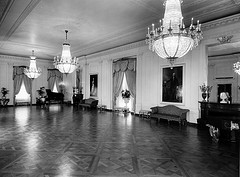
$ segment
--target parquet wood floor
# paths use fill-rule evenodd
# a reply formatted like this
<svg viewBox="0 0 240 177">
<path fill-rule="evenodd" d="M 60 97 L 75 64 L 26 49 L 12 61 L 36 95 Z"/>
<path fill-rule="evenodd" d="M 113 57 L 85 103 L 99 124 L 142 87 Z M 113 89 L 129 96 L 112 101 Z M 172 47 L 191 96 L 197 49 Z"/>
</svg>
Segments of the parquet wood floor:
<svg viewBox="0 0 240 177">
<path fill-rule="evenodd" d="M 173 123 L 169 125 L 163 122 L 157 124 L 130 114 L 126 115 L 112 112 L 103 112 L 84 110 L 71 106 L 52 105 L 43 109 L 33 106 L 9 107 L 0 109 L 0 177 L 183 177 L 237 177 L 239 172 L 238 168 L 239 164 L 239 147 L 237 143 L 216 143 L 211 140 L 210 136 L 206 130 L 198 130 L 197 128 L 190 126 L 179 128 L 178 124 Z"/>
</svg>

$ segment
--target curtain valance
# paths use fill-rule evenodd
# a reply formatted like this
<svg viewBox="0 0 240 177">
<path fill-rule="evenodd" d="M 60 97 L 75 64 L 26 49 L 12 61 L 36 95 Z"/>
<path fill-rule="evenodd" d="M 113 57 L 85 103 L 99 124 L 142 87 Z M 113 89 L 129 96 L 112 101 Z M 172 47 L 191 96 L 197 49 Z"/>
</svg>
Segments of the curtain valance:
<svg viewBox="0 0 240 177">
<path fill-rule="evenodd" d="M 124 72 L 127 70 L 130 70 L 135 71 L 136 69 L 136 59 L 122 59 L 124 60 L 119 60 L 115 62 L 113 62 L 113 73 L 121 71 Z"/>
<path fill-rule="evenodd" d="M 27 67 L 25 66 L 13 66 L 13 81 L 17 75 L 23 75 L 24 73 L 24 69 Z"/>
<path fill-rule="evenodd" d="M 57 78 L 62 81 L 63 79 L 63 74 L 57 69 L 48 69 L 48 75 L 47 80 L 48 80 L 52 77 Z"/>
</svg>

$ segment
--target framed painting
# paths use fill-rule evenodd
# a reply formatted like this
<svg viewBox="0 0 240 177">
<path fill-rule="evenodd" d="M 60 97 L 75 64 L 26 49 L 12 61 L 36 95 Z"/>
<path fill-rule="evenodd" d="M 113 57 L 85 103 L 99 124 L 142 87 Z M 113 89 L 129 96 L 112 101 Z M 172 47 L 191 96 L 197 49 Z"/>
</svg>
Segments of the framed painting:
<svg viewBox="0 0 240 177">
<path fill-rule="evenodd" d="M 183 66 L 177 66 L 173 67 L 170 67 L 162 68 L 162 102 L 168 102 L 179 103 L 183 103 Z"/>
<path fill-rule="evenodd" d="M 98 91 L 98 74 L 91 74 L 90 77 L 90 96 L 95 97 L 97 97 Z"/>
</svg>

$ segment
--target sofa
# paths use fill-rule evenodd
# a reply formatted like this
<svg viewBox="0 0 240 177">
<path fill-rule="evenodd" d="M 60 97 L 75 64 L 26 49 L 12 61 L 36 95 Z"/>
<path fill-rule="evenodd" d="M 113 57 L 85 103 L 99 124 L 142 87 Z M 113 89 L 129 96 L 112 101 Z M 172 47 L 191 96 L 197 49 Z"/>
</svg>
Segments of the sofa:
<svg viewBox="0 0 240 177">
<path fill-rule="evenodd" d="M 97 108 L 98 102 L 99 101 L 93 98 L 87 98 L 89 99 L 84 99 L 79 103 L 79 107 L 80 106 L 84 108 Z"/>
<path fill-rule="evenodd" d="M 168 121 L 168 124 L 171 121 L 175 121 L 179 123 L 180 126 L 185 124 L 186 122 L 186 116 L 189 111 L 188 109 L 182 109 L 174 105 L 168 105 L 164 106 L 161 107 L 159 106 L 153 107 L 151 108 L 150 119 L 157 119 L 157 123 L 158 121 L 159 123 L 160 119 L 164 119 Z"/>
</svg>

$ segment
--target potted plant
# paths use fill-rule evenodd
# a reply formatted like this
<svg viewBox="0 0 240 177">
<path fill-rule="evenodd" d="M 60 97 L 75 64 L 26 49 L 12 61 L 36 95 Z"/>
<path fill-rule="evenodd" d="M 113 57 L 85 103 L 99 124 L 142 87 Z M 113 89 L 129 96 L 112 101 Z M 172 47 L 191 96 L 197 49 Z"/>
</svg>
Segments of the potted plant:
<svg viewBox="0 0 240 177">
<path fill-rule="evenodd" d="M 8 91 L 5 87 L 2 87 L 1 90 L 2 95 L 2 99 L 6 99 L 6 95 L 9 93 L 9 89 Z"/>
<path fill-rule="evenodd" d="M 38 89 L 37 91 L 39 95 L 39 98 L 37 98 L 37 104 L 40 104 L 42 108 L 43 107 L 45 106 L 47 94 L 46 93 L 45 87 L 40 87 L 39 91 Z"/>
<path fill-rule="evenodd" d="M 126 89 L 121 91 L 122 97 L 123 98 L 126 105 L 127 108 L 127 103 L 129 102 L 130 98 L 131 95 L 129 90 Z"/>
<path fill-rule="evenodd" d="M 212 86 L 207 86 L 204 82 L 203 85 L 200 86 L 200 89 L 202 93 L 203 101 L 207 101 L 204 99 L 208 98 L 207 99 L 210 97 L 210 93 L 212 89 Z"/>
</svg>

